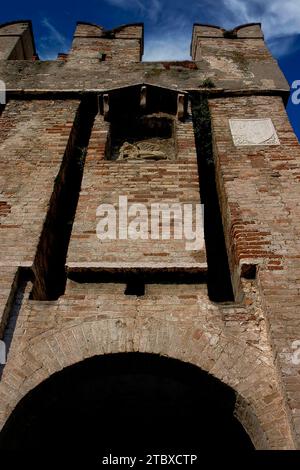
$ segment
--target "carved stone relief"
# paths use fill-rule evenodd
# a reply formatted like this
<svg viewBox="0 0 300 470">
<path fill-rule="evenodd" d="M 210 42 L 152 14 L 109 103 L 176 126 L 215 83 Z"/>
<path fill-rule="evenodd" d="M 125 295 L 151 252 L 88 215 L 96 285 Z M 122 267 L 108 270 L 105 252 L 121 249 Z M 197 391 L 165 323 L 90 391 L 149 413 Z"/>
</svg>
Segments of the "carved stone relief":
<svg viewBox="0 0 300 470">
<path fill-rule="evenodd" d="M 168 157 L 165 152 L 161 149 L 159 149 L 159 144 L 156 142 L 136 142 L 132 144 L 125 141 L 120 150 L 118 159 L 149 159 L 156 160 L 167 159 Z"/>
<path fill-rule="evenodd" d="M 229 122 L 231 132 L 233 140 L 235 146 L 245 146 L 268 145 L 280 145 L 280 142 L 273 124 L 272 120 L 269 118 L 263 118 L 261 119 L 230 119 Z"/>
</svg>

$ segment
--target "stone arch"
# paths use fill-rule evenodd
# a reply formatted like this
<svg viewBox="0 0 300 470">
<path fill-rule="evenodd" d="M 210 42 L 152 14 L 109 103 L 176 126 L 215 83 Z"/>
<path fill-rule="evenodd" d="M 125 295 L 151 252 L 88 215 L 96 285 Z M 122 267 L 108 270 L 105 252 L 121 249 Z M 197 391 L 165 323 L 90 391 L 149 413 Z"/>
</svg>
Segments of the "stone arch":
<svg viewBox="0 0 300 470">
<path fill-rule="evenodd" d="M 45 450 L 49 448 L 69 453 L 70 449 L 81 448 L 90 454 L 99 449 L 99 441 L 103 452 L 108 448 L 119 450 L 123 448 L 148 452 L 159 449 L 178 448 L 190 451 L 198 449 L 218 448 L 228 450 L 239 449 L 245 451 L 253 449 L 249 436 L 233 413 L 236 399 L 234 391 L 216 378 L 191 364 L 155 354 L 130 352 L 95 356 L 68 367 L 52 375 L 28 393 L 18 404 L 6 424 L 0 436 L 0 450 L 29 450 L 36 448 Z"/>
<path fill-rule="evenodd" d="M 205 332 L 192 322 L 184 327 L 178 323 L 149 318 L 129 318 L 123 319 L 105 319 L 78 323 L 72 321 L 60 330 L 52 330 L 33 338 L 25 349 L 9 359 L 9 364 L 4 370 L 0 388 L 0 423 L 1 429 L 19 401 L 30 391 L 54 373 L 88 358 L 106 354 L 133 352 L 142 352 L 162 355 L 195 365 L 212 375 L 233 389 L 237 396 L 236 415 L 249 435 L 256 449 L 288 449 L 294 447 L 280 389 L 272 366 L 263 360 L 261 352 L 236 338 L 220 335 L 217 342 L 217 335 Z"/>
</svg>

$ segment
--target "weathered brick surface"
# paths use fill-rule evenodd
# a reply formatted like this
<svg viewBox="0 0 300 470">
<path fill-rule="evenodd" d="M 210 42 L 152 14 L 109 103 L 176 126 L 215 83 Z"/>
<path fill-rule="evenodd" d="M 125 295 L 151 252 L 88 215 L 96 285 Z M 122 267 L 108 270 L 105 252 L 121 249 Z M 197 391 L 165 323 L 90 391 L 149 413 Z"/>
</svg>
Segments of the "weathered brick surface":
<svg viewBox="0 0 300 470">
<path fill-rule="evenodd" d="M 286 414 L 273 362 L 272 352 L 269 345 L 262 313 L 254 284 L 246 287 L 248 297 L 253 299 L 252 306 L 219 306 L 208 301 L 205 285 L 147 285 L 145 297 L 124 296 L 124 284 L 83 284 L 69 281 L 65 296 L 56 302 L 38 302 L 25 300 L 20 313 L 9 358 L 10 367 L 5 367 L 0 390 L 3 406 L 0 414 L 2 421 L 23 395 L 54 372 L 88 357 L 98 354 L 138 351 L 165 355 L 198 365 L 234 388 L 238 392 L 239 400 L 236 412 L 258 448 L 293 448 Z"/>
<path fill-rule="evenodd" d="M 286 89 L 286 82 L 275 60 L 265 44 L 260 26 L 258 25 L 239 27 L 236 31 L 236 36 L 232 38 L 224 36 L 225 32 L 221 28 L 196 25 L 194 26 L 191 50 L 193 59 L 199 63 L 203 67 L 207 68 L 210 76 L 215 83 L 221 82 L 223 88 L 233 89 L 238 85 L 243 89 L 250 87 L 254 89 Z"/>
<path fill-rule="evenodd" d="M 210 100 L 212 117 L 218 185 L 228 249 L 234 280 L 239 279 L 239 274 L 243 263 L 258 264 L 258 284 L 260 289 L 273 352 L 283 383 L 295 430 L 299 436 L 299 388 L 296 384 L 299 379 L 299 365 L 292 363 L 293 342 L 300 339 L 300 327 L 298 315 L 299 303 L 299 276 L 300 272 L 299 253 L 299 203 L 299 185 L 300 151 L 298 142 L 293 132 L 280 98 L 272 97 L 242 97 L 238 98 Z M 227 119 L 235 117 L 271 117 L 280 140 L 280 146 L 234 148 Z M 235 282 L 237 291 L 239 286 Z"/>
<path fill-rule="evenodd" d="M 1 266 L 0 269 L 1 276 L 0 295 L 0 334 L 2 339 L 5 329 L 5 328 L 14 298 L 16 288 L 17 274 L 18 268 L 16 267 Z"/>
<path fill-rule="evenodd" d="M 1 260 L 1 303 L 0 328 L 3 332 L 8 313 L 7 308 L 10 304 L 10 298 L 15 291 L 14 280 L 18 267 L 32 266 L 35 256 L 48 205 L 53 189 L 56 176 L 59 171 L 72 124 L 78 105 L 77 101 L 67 102 L 43 101 L 10 101 L 6 107 L 0 118 L 0 141 L 1 161 L 0 165 L 1 195 L 0 232 Z"/>
<path fill-rule="evenodd" d="M 36 54 L 32 32 L 31 22 L 23 22 L 21 21 L 16 23 L 7 23 L 3 25 L 0 25 L 0 60 L 6 59 L 13 60 L 19 60 L 30 59 Z"/>
<path fill-rule="evenodd" d="M 233 39 L 220 37 L 220 28 L 217 37 L 198 37 L 199 27 L 195 26 L 192 47 L 192 56 L 195 61 L 173 62 L 150 62 L 140 63 L 143 46 L 143 31 L 141 25 L 124 26 L 108 32 L 99 27 L 91 25 L 79 24 L 76 29 L 70 54 L 62 60 L 50 61 L 0 61 L 0 77 L 5 81 L 8 90 L 20 92 L 25 89 L 37 92 L 64 90 L 88 91 L 95 90 L 103 90 L 135 83 L 148 83 L 165 86 L 170 88 L 193 89 L 200 90 L 203 86 L 203 81 L 209 77 L 213 82 L 217 91 L 229 92 L 243 90 L 289 92 L 289 86 L 277 64 L 264 44 L 261 31 L 253 38 L 250 33 L 253 28 L 249 28 L 248 33 Z M 216 28 L 211 27 L 207 31 L 213 35 Z M 105 61 L 100 60 L 100 53 L 106 54 Z M 242 27 L 241 32 L 248 29 Z M 13 57 L 16 59 L 24 57 Z"/>
<path fill-rule="evenodd" d="M 67 265 L 73 268 L 82 266 L 107 267 L 181 267 L 206 268 L 205 248 L 196 251 L 186 250 L 186 239 L 175 240 L 173 228 L 174 218 L 171 213 L 170 240 L 151 240 L 151 226 L 150 221 L 148 227 L 149 231 L 147 240 L 99 240 L 96 235 L 96 227 L 101 218 L 96 216 L 97 207 L 101 204 L 112 204 L 116 208 L 117 222 L 119 215 L 119 196 L 126 196 L 128 200 L 128 207 L 134 203 L 144 204 L 150 214 L 152 203 L 164 203 L 168 204 L 181 203 L 193 204 L 193 223 L 195 227 L 195 205 L 200 203 L 196 151 L 194 138 L 193 125 L 190 118 L 183 123 L 176 121 L 177 158 L 171 161 L 164 160 L 158 161 L 113 161 L 105 160 L 105 146 L 110 125 L 104 122 L 102 116 L 98 116 L 95 122 L 88 149 L 82 185 L 68 253 Z M 128 216 L 129 221 L 133 219 Z"/>
<path fill-rule="evenodd" d="M 118 64 L 136 62 L 140 61 L 142 53 L 143 26 L 139 24 L 130 26 L 125 26 L 111 31 L 108 35 L 114 37 L 106 37 L 107 33 L 100 27 L 83 23 L 79 23 L 76 28 L 71 50 L 67 61 L 74 61 L 82 63 L 85 59 L 89 59 L 89 67 L 94 63 L 99 63 L 101 60 Z"/>
<path fill-rule="evenodd" d="M 227 35 L 219 28 L 195 25 L 192 48 L 194 61 L 154 63 L 140 63 L 143 41 L 141 25 L 128 25 L 108 32 L 101 27 L 79 23 L 70 53 L 54 62 L 32 61 L 33 46 L 28 27 L 18 23 L 0 27 L 0 58 L 21 60 L 0 60 L 0 79 L 7 83 L 9 101 L 0 117 L 1 188 L 0 199 L 0 275 L 0 335 L 10 347 L 0 383 L 0 424 L 1 428 L 22 397 L 55 372 L 93 355 L 138 351 L 164 355 L 195 364 L 230 386 L 237 394 L 236 414 L 258 449 L 300 449 L 299 365 L 292 364 L 293 342 L 300 340 L 297 312 L 299 305 L 299 145 L 288 121 L 282 100 L 288 92 L 287 83 L 264 45 L 260 28 L 256 25 L 249 25 Z M 100 243 L 96 236 L 96 207 L 102 203 L 117 203 L 119 195 L 128 195 L 129 202 L 200 202 L 197 161 L 193 127 L 190 116 L 181 122 L 175 117 L 177 158 L 158 161 L 114 161 L 104 159 L 110 124 L 98 113 L 90 126 L 99 96 L 117 88 L 146 83 L 165 87 L 177 96 L 179 90 L 203 92 L 203 80 L 210 76 L 216 87 L 208 90 L 212 123 L 216 179 L 235 298 L 235 302 L 217 303 L 209 299 L 206 283 L 187 283 L 182 278 L 173 283 L 146 283 L 144 296 L 124 295 L 126 285 L 119 281 L 91 281 L 86 275 L 104 267 L 112 273 L 123 269 L 156 267 L 158 274 L 168 268 L 206 268 L 205 249 L 195 253 L 184 250 L 183 241 L 111 242 Z M 72 189 L 70 173 L 61 170 L 75 157 L 81 131 L 91 132 L 86 157 L 75 161 L 82 165 L 83 177 L 76 211 L 76 193 L 73 199 L 66 190 L 66 201 L 59 199 L 62 205 L 72 202 L 75 212 L 66 225 L 72 227 L 66 265 L 69 270 L 65 293 L 56 300 L 32 300 L 46 297 L 45 276 L 51 256 L 51 245 L 43 226 L 47 216 L 52 214 L 59 184 Z M 280 147 L 233 147 L 228 120 L 232 117 L 271 117 L 280 140 Z M 76 128 L 79 104 L 89 96 L 90 108 L 80 107 L 90 129 Z M 21 57 L 11 32 L 28 39 L 26 53 Z M 258 265 L 256 280 L 244 280 L 245 266 Z M 61 243 L 69 244 L 65 225 L 60 233 Z M 105 61 L 100 61 L 99 52 L 106 54 Z M 59 228 L 48 236 L 56 237 Z"/>
<path fill-rule="evenodd" d="M 78 106 L 78 101 L 49 101 L 45 100 L 25 101 L 15 101 L 11 100 L 7 105 L 0 118 L 0 149 L 1 155 L 0 170 L 1 178 L 1 201 L 11 208 L 0 216 L 1 221 L 0 230 L 1 258 L 1 266 L 31 266 L 35 256 L 37 246 L 45 218 L 50 198 L 53 191 L 55 180 L 60 168 Z"/>
</svg>

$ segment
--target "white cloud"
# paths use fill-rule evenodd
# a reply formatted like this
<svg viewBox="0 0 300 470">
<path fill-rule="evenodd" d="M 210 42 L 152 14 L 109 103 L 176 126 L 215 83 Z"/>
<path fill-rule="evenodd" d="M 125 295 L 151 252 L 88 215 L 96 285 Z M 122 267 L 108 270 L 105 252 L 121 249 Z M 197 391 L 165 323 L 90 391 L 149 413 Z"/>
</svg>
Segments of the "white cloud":
<svg viewBox="0 0 300 470">
<path fill-rule="evenodd" d="M 267 41 L 267 44 L 273 55 L 279 58 L 298 49 L 296 42 L 296 37 L 294 34 L 293 36 L 281 37 L 276 37 Z"/>
<path fill-rule="evenodd" d="M 145 50 L 143 58 L 144 61 L 175 60 L 181 60 L 190 59 L 189 49 L 190 47 L 192 22 L 189 17 L 191 14 L 187 8 L 185 15 L 183 13 L 184 7 L 181 0 L 105 0 L 107 3 L 125 10 L 134 10 L 146 21 L 155 26 L 155 32 L 148 34 L 147 25 L 145 29 Z M 177 6 L 181 6 L 180 10 Z"/>
<path fill-rule="evenodd" d="M 43 60 L 52 60 L 56 58 L 58 52 L 67 51 L 69 47 L 69 42 L 65 36 L 59 32 L 57 28 L 47 19 L 49 18 L 42 18 L 42 24 L 46 30 L 46 34 L 41 37 L 40 42 L 39 51 L 40 55 Z"/>
<path fill-rule="evenodd" d="M 125 9 L 130 9 L 138 7 L 139 8 L 144 9 L 144 5 L 142 0 L 105 0 L 109 3 L 115 6 Z"/>
<path fill-rule="evenodd" d="M 217 23 L 221 26 L 230 27 L 250 22 L 262 22 L 264 25 L 264 31 L 268 37 L 288 36 L 294 34 L 299 34 L 300 28 L 300 7 L 299 0 L 216 0 L 213 2 L 210 0 L 189 0 L 184 3 L 182 0 L 104 0 L 112 5 L 127 10 L 136 10 L 141 14 L 151 19 L 157 19 L 160 12 L 166 18 L 173 16 L 175 11 L 186 11 L 186 17 L 189 17 L 194 22 L 201 21 L 201 16 L 211 17 L 211 23 Z"/>
<path fill-rule="evenodd" d="M 42 23 L 48 30 L 49 31 L 49 35 L 48 38 L 54 40 L 59 46 L 64 47 L 67 45 L 67 41 L 65 37 L 53 26 L 47 18 L 43 18 Z"/>
<path fill-rule="evenodd" d="M 225 27 L 233 27 L 240 24 L 251 22 L 261 22 L 265 37 L 273 53 L 277 55 L 283 55 L 293 47 L 294 40 L 292 36 L 300 34 L 300 7 L 299 0 L 264 0 L 263 2 L 260 0 L 221 0 L 221 8 L 217 8 L 216 19 Z"/>
<path fill-rule="evenodd" d="M 106 0 L 106 2 L 114 6 L 119 7 L 123 9 L 130 10 L 137 10 L 141 14 L 153 21 L 157 20 L 162 10 L 163 4 L 162 0 L 146 0 L 148 1 L 142 0 Z"/>
<path fill-rule="evenodd" d="M 261 22 L 267 43 L 274 55 L 279 57 L 295 50 L 296 44 L 295 38 L 300 34 L 300 0 L 189 0 L 185 2 L 181 0 L 104 0 L 112 6 L 126 10 L 131 15 L 138 16 L 140 21 L 144 20 L 146 24 L 145 33 L 145 49 L 144 60 L 175 60 L 190 59 L 189 50 L 193 23 L 195 22 L 215 24 L 229 29 L 242 24 L 252 22 Z M 47 32 L 40 40 L 40 54 L 46 59 L 56 58 L 57 52 L 68 50 L 70 41 L 45 17 L 42 23 Z"/>
<path fill-rule="evenodd" d="M 275 55 L 283 55 L 293 49 L 295 42 L 293 38 L 300 33 L 300 0 L 188 0 L 184 2 L 180 0 L 104 0 L 114 6 L 138 13 L 144 21 L 149 21 L 156 26 L 157 30 L 156 36 L 147 40 L 145 57 L 157 58 L 157 60 L 168 55 L 164 50 L 170 46 L 169 53 L 170 58 L 178 51 L 181 55 L 185 50 L 188 56 L 189 43 L 191 38 L 191 25 L 195 22 L 202 22 L 216 24 L 226 28 L 231 28 L 246 23 L 261 22 L 267 43 Z M 179 35 L 177 16 L 185 23 L 189 22 L 189 30 L 183 35 L 180 30 Z M 184 47 L 182 43 L 182 39 L 186 42 Z M 150 45 L 154 48 L 151 52 Z M 157 56 L 153 56 L 156 50 Z"/>
<path fill-rule="evenodd" d="M 145 52 L 143 58 L 144 61 L 177 60 L 185 60 L 190 59 L 189 49 L 189 45 L 190 35 L 183 35 L 179 36 L 174 32 L 158 38 L 149 38 L 145 43 Z"/>
</svg>

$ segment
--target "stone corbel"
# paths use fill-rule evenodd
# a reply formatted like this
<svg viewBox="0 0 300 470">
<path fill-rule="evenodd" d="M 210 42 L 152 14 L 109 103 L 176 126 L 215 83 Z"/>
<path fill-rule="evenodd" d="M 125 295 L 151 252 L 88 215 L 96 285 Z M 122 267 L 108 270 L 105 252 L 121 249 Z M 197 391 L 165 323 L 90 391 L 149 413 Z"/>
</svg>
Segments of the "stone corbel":
<svg viewBox="0 0 300 470">
<path fill-rule="evenodd" d="M 141 108 L 145 109 L 146 108 L 147 100 L 147 88 L 146 86 L 142 86 L 141 88 L 140 97 L 140 104 Z"/>
<path fill-rule="evenodd" d="M 179 120 L 183 120 L 185 116 L 185 95 L 181 93 L 180 92 L 177 96 L 177 117 Z"/>
<path fill-rule="evenodd" d="M 109 95 L 107 94 L 103 94 L 103 112 L 104 120 L 106 120 L 107 122 L 109 115 Z"/>
</svg>

